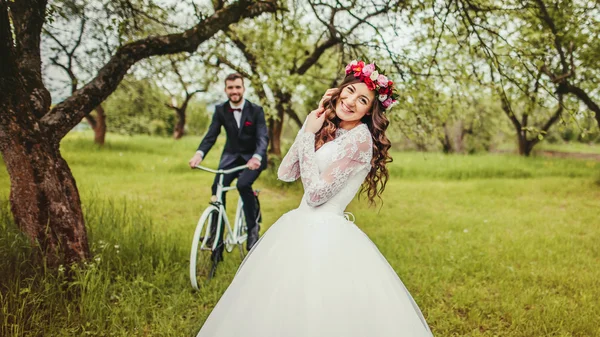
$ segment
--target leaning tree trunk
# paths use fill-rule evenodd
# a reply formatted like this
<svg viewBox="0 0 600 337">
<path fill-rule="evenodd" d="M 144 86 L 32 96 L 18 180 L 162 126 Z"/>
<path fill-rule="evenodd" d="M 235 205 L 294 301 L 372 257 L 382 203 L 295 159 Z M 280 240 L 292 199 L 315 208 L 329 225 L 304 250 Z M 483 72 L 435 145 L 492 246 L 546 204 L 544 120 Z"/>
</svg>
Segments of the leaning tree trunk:
<svg viewBox="0 0 600 337">
<path fill-rule="evenodd" d="M 40 258 L 45 259 L 47 264 L 51 266 L 83 260 L 89 256 L 89 250 L 79 194 L 74 178 L 67 164 L 60 154 L 59 147 L 60 137 L 55 137 L 54 130 L 38 120 L 50 107 L 50 94 L 41 83 L 40 60 L 32 57 L 18 57 L 12 39 L 9 23 L 6 3 L 0 1 L 0 83 L 0 150 L 10 178 L 10 201 L 12 214 L 17 225 L 33 243 L 39 245 Z M 43 8 L 36 11 L 26 4 L 15 1 L 14 13 L 14 22 L 23 23 L 17 19 L 28 16 L 28 24 L 35 25 L 40 29 L 44 13 Z M 18 67 L 17 61 L 26 62 L 27 66 Z M 25 36 L 35 42 L 35 37 Z"/>
<path fill-rule="evenodd" d="M 48 265 L 53 266 L 61 264 L 68 264 L 85 259 L 89 256 L 89 250 L 79 194 L 75 180 L 67 164 L 60 154 L 58 144 L 34 143 L 27 141 L 19 141 L 15 136 L 15 141 L 10 147 L 3 151 L 3 155 L 11 181 L 11 190 L 10 194 L 11 210 L 19 228 L 36 243 L 40 245 L 42 256 L 46 257 Z"/>
<path fill-rule="evenodd" d="M 10 200 L 12 213 L 18 227 L 31 239 L 32 243 L 39 245 L 40 258 L 45 258 L 48 265 L 55 266 L 65 263 L 69 264 L 89 257 L 89 250 L 79 194 L 75 180 L 67 164 L 60 154 L 59 143 L 47 135 L 48 130 L 37 128 L 38 123 L 25 112 L 32 108 L 27 95 L 12 95 L 5 93 L 11 96 L 8 101 L 0 102 L 0 113 L 5 116 L 23 116 L 20 118 L 2 119 L 3 136 L 0 143 L 0 148 L 11 181 Z"/>
</svg>

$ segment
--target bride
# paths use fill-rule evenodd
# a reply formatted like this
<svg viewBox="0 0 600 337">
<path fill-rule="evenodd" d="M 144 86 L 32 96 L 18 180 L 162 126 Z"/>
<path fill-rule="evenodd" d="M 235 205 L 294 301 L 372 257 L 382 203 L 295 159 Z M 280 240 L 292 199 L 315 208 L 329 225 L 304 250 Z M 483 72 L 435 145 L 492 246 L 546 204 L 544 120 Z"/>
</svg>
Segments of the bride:
<svg viewBox="0 0 600 337">
<path fill-rule="evenodd" d="M 311 112 L 278 170 L 279 180 L 292 181 L 300 178 L 304 187 L 304 195 L 298 208 L 285 214 L 266 232 L 241 265 L 234 279 L 199 332 L 197 337 L 298 337 L 433 336 L 418 307 L 397 275 L 373 243 L 355 224 L 344 217 L 344 210 L 359 190 L 365 193 L 369 202 L 374 203 L 385 187 L 388 177 L 386 165 L 391 159 L 388 153 L 391 144 L 385 134 L 389 122 L 384 112 L 397 102 L 392 82 L 379 72 L 375 65 L 353 60 L 346 68 L 346 76 L 339 88 L 328 90 L 317 109 Z"/>
</svg>

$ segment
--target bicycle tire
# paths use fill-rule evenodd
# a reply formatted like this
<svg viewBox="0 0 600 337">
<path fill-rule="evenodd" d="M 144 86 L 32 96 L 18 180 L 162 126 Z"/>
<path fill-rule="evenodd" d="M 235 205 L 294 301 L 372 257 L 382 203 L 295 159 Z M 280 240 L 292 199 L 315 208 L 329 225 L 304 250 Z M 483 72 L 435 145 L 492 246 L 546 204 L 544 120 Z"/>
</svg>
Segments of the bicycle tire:
<svg viewBox="0 0 600 337">
<path fill-rule="evenodd" d="M 213 253 L 214 240 L 218 240 L 219 227 L 219 212 L 218 208 L 214 206 L 210 206 L 204 211 L 199 220 L 194 233 L 190 255 L 190 281 L 194 289 L 198 290 L 202 281 L 208 281 L 214 276 L 219 260 Z M 221 220 L 221 226 L 223 225 Z"/>
</svg>

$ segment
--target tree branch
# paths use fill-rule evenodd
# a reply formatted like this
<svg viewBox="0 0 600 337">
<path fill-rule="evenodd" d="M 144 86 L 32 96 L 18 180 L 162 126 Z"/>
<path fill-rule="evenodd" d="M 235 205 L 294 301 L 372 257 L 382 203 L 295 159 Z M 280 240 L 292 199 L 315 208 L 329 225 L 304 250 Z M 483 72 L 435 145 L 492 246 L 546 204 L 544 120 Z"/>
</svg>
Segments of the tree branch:
<svg viewBox="0 0 600 337">
<path fill-rule="evenodd" d="M 240 74 L 246 78 L 251 79 L 252 77 L 253 76 L 240 67 L 233 64 L 229 59 L 222 57 L 218 57 L 218 61 L 226 65 L 230 68 L 234 70 L 236 72 Z"/>
<path fill-rule="evenodd" d="M 75 75 L 70 67 L 66 66 L 59 62 L 58 61 L 56 57 L 52 57 L 51 60 L 52 64 L 53 64 L 64 70 L 67 74 L 71 82 L 71 94 L 73 94 L 77 89 L 78 81 Z"/>
<path fill-rule="evenodd" d="M 600 127 L 600 106 L 595 102 L 593 100 L 584 90 L 575 85 L 567 84 L 566 85 L 566 91 L 573 94 L 586 104 L 589 109 L 595 113 L 595 118 L 599 127 Z"/>
<path fill-rule="evenodd" d="M 43 124 L 47 126 L 55 140 L 59 140 L 87 114 L 105 99 L 114 91 L 131 66 L 142 59 L 153 56 L 195 51 L 200 44 L 221 30 L 244 18 L 255 17 L 265 12 L 275 12 L 278 8 L 275 1 L 240 0 L 218 11 L 195 26 L 181 33 L 149 37 L 123 45 L 117 51 L 106 65 L 98 72 L 97 76 L 70 97 L 57 105 L 46 115 L 42 119 Z"/>
<path fill-rule="evenodd" d="M 300 129 L 303 125 L 303 123 L 302 121 L 296 113 L 290 106 L 287 110 L 286 108 L 286 113 L 296 124 Z"/>
<path fill-rule="evenodd" d="M 224 1 L 222 0 L 212 0 L 213 7 L 215 11 L 217 11 L 223 8 L 224 4 Z"/>
<path fill-rule="evenodd" d="M 188 92 L 188 88 L 187 85 L 178 69 L 176 62 L 173 58 L 169 58 L 173 71 L 176 75 L 186 94 L 187 96 Z"/>
<path fill-rule="evenodd" d="M 540 10 L 540 18 L 550 29 L 554 37 L 554 41 L 555 47 L 560 57 L 560 62 L 562 66 L 563 70 L 563 75 L 569 72 L 567 60 L 563 50 L 562 44 L 562 40 L 555 24 L 549 13 L 543 0 L 536 0 Z"/>
<path fill-rule="evenodd" d="M 258 63 L 256 56 L 249 51 L 245 43 L 240 39 L 238 37 L 232 30 L 228 29 L 225 32 L 226 34 L 232 41 L 236 46 L 244 55 L 247 60 L 253 71 L 253 73 L 257 74 L 258 73 L 254 70 L 253 66 L 256 66 Z"/>
<path fill-rule="evenodd" d="M 540 86 L 540 81 L 542 72 L 540 71 L 539 71 L 535 79 L 534 87 L 531 93 L 527 95 L 530 100 L 530 103 L 525 110 L 522 117 L 522 126 L 526 127 L 528 124 L 528 116 L 533 112 L 533 108 L 534 108 L 537 102 L 538 94 Z"/>
<path fill-rule="evenodd" d="M 563 94 L 559 93 L 558 95 L 559 99 L 558 101 L 559 105 L 557 109 L 553 115 L 551 117 L 544 125 L 541 129 L 542 133 L 547 133 L 547 132 L 550 128 L 560 117 L 564 109 L 563 100 Z"/>
<path fill-rule="evenodd" d="M 76 50 L 79 46 L 81 44 L 82 38 L 84 34 L 86 22 L 86 17 L 84 16 L 82 16 L 81 21 L 81 23 L 78 37 L 73 47 L 70 52 L 67 53 L 68 55 L 73 56 Z"/>
<path fill-rule="evenodd" d="M 320 45 L 318 45 L 307 59 L 305 59 L 301 66 L 294 72 L 297 74 L 302 75 L 306 73 L 319 59 L 326 50 L 340 43 L 341 41 L 340 39 L 332 35 L 329 39 Z"/>
<path fill-rule="evenodd" d="M 61 50 L 65 52 L 65 54 L 69 55 L 69 51 L 67 47 L 51 32 L 46 29 L 43 29 L 44 33 L 48 35 L 60 48 Z"/>
</svg>

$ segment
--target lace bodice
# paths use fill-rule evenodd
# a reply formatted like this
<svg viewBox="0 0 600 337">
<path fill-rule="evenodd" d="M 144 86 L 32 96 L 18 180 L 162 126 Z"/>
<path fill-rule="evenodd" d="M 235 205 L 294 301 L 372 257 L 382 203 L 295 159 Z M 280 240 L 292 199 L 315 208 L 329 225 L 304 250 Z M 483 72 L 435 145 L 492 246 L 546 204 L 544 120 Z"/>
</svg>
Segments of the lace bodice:
<svg viewBox="0 0 600 337">
<path fill-rule="evenodd" d="M 315 209 L 331 211 L 338 213 L 343 212 L 354 196 L 367 175 L 371 167 L 372 149 L 372 140 L 370 132 L 365 124 L 361 124 L 350 130 L 338 129 L 335 139 L 323 145 L 319 150 L 315 152 L 315 134 L 307 133 L 301 129 L 294 143 L 284 158 L 278 170 L 278 179 L 285 181 L 293 181 L 301 177 L 304 188 L 304 194 L 301 206 L 309 206 Z"/>
</svg>

